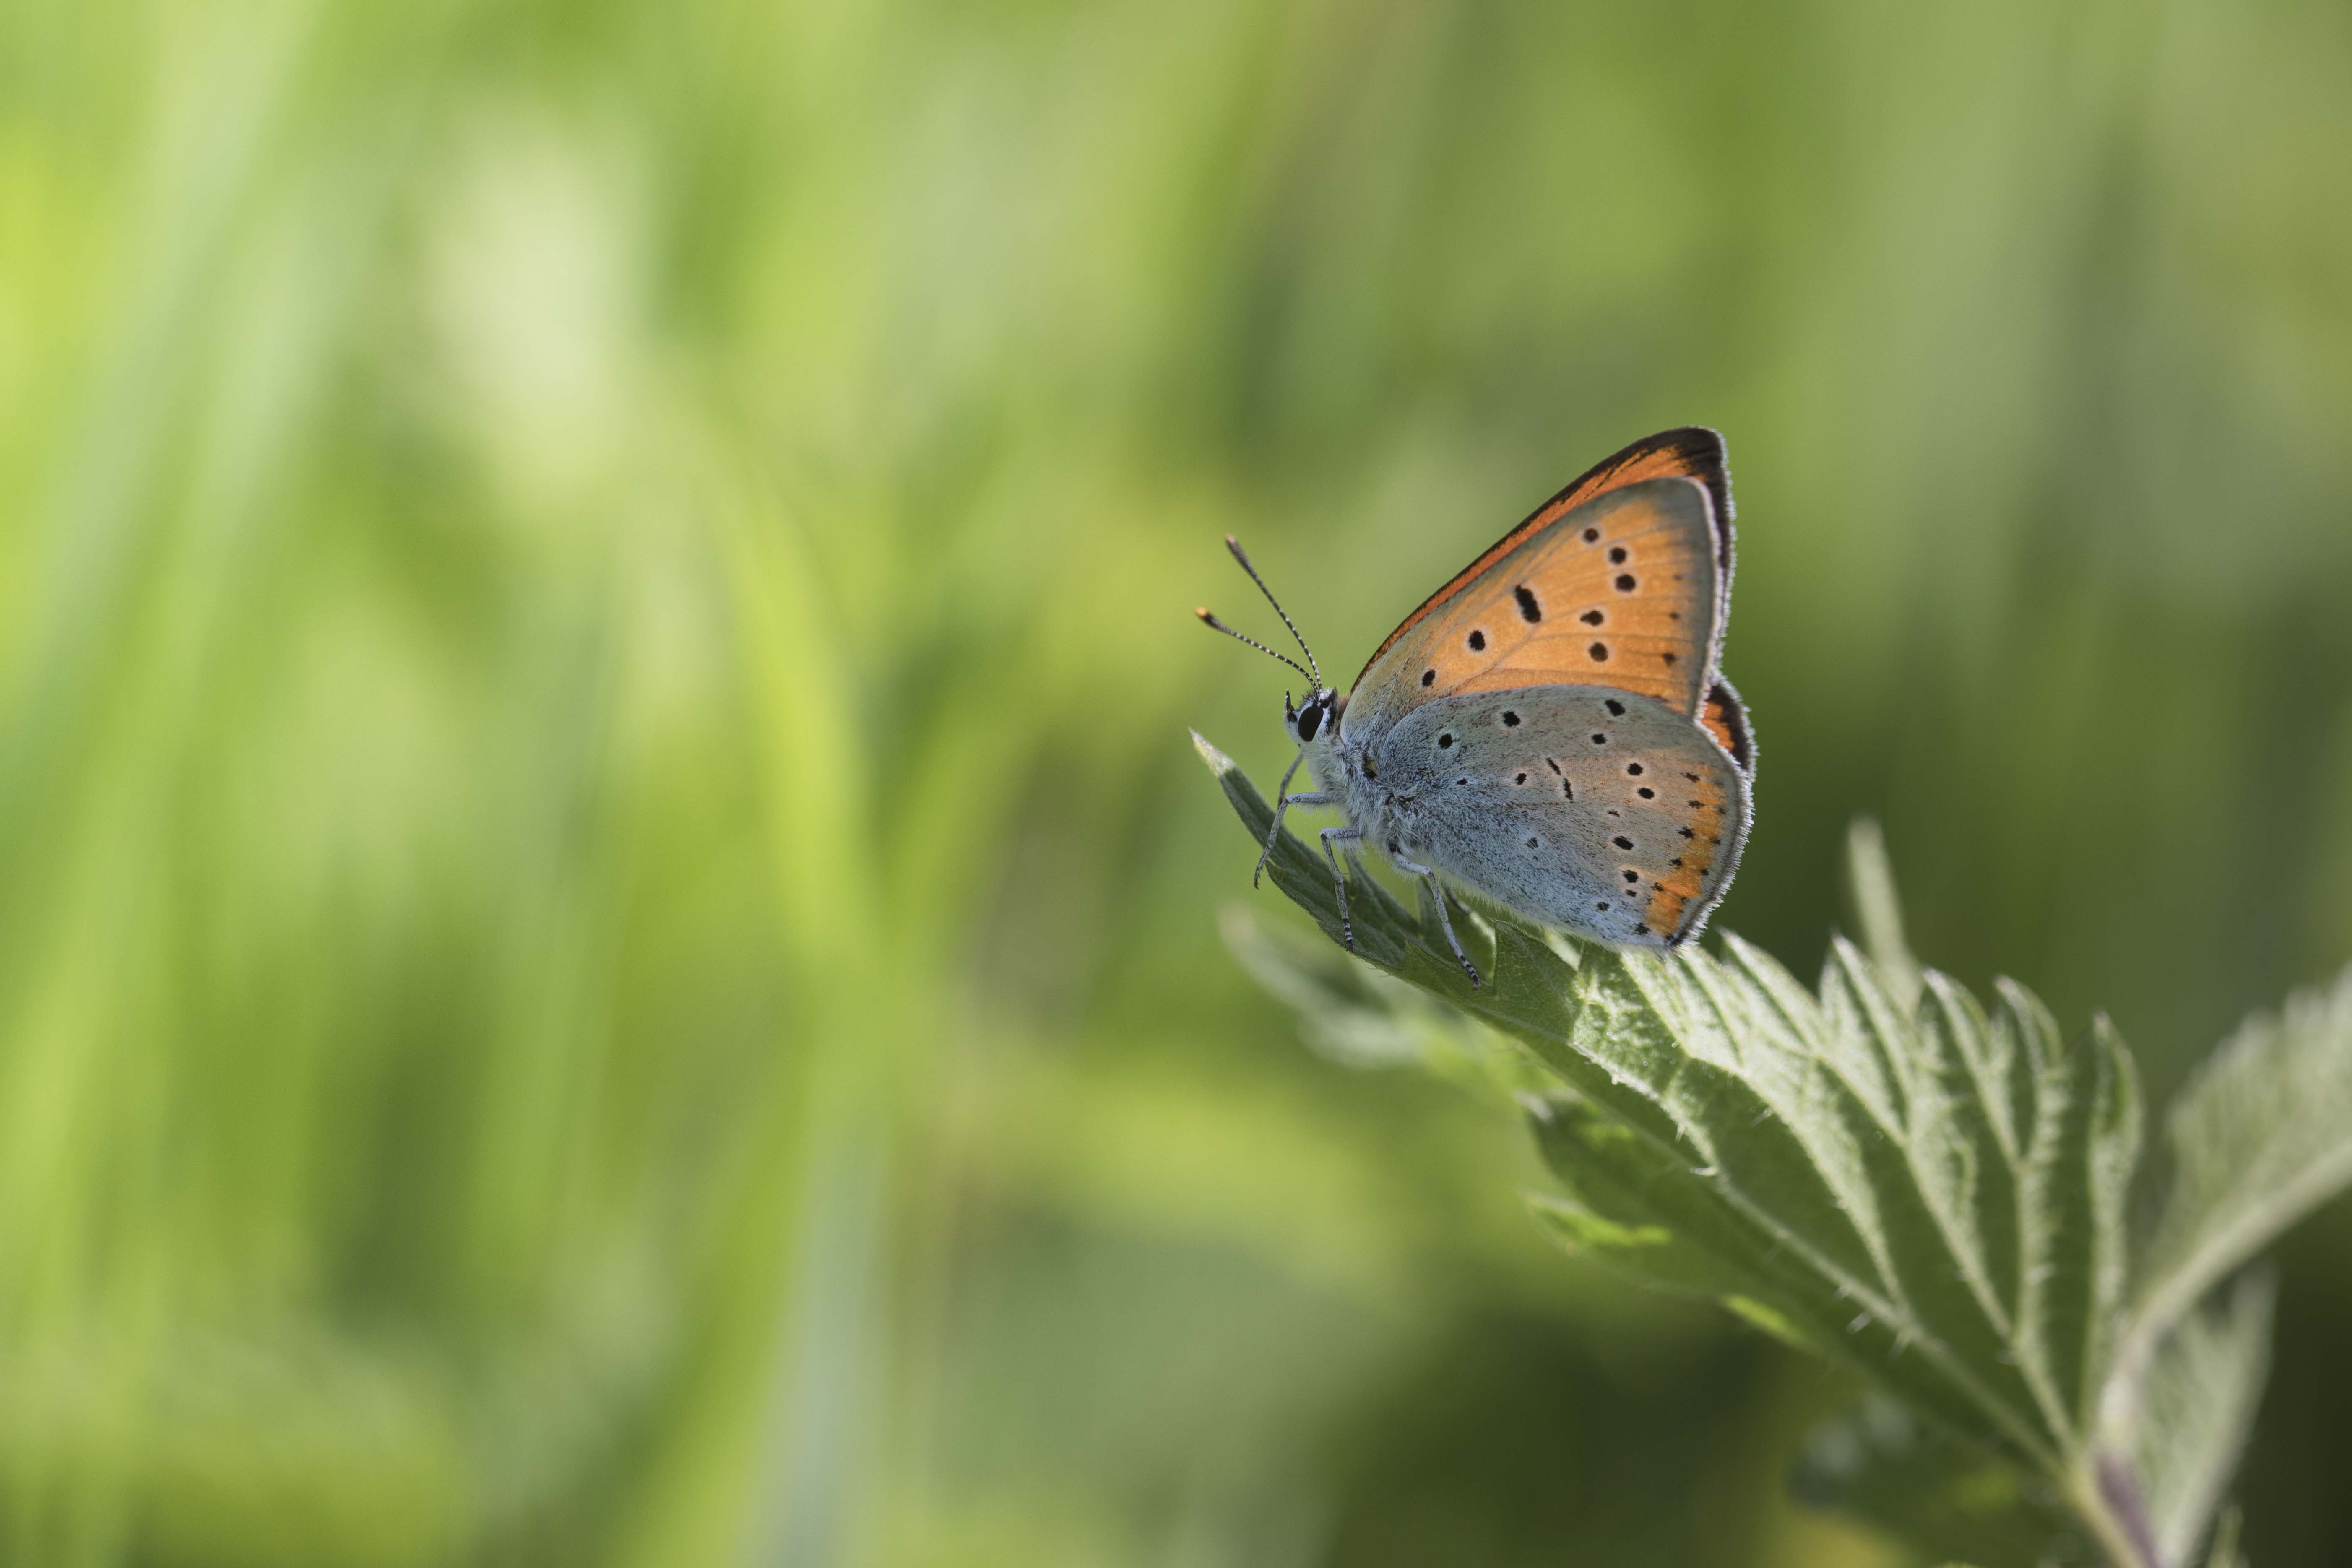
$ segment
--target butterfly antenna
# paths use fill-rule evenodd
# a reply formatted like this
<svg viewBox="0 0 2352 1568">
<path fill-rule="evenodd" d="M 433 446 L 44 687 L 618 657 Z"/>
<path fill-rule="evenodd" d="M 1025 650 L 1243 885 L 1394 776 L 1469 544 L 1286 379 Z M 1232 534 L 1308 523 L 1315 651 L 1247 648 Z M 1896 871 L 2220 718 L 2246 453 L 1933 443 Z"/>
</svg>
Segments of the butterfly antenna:
<svg viewBox="0 0 2352 1568">
<path fill-rule="evenodd" d="M 1321 689 L 1319 678 L 1297 662 L 1224 624 L 1204 607 L 1198 607 L 1194 613 L 1207 626 L 1283 662 L 1315 682 L 1317 690 Z"/>
<path fill-rule="evenodd" d="M 1229 534 L 1224 538 L 1229 550 L 1265 596 L 1300 647 L 1310 668 L 1307 672 L 1318 691 L 1324 689 L 1318 666 L 1310 648 L 1283 607 L 1256 571 L 1235 537 Z"/>
</svg>

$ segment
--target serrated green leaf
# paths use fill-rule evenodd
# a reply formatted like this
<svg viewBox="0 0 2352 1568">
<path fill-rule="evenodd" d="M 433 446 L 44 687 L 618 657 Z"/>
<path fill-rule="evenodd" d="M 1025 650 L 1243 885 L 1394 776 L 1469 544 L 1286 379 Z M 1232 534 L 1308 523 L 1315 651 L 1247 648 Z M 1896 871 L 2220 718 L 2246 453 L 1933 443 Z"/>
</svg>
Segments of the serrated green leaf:
<svg viewBox="0 0 2352 1568">
<path fill-rule="evenodd" d="M 1519 1093 L 1545 1087 L 1521 1050 L 1456 1009 L 1368 964 L 1357 963 L 1328 943 L 1257 921 L 1244 907 L 1228 906 L 1220 918 L 1221 932 L 1229 950 L 1257 982 L 1297 1014 L 1305 1038 L 1313 1049 L 1351 1068 L 1383 1068 L 1410 1065 L 1504 1103 Z"/>
<path fill-rule="evenodd" d="M 1349 884 L 1359 954 L 1525 1043 L 1570 1092 L 1539 1129 L 1570 1192 L 1551 1214 L 1556 1233 L 1652 1278 L 1743 1302 L 1753 1317 L 1863 1368 L 1943 1422 L 2053 1476 L 2077 1474 L 2088 1452 L 2093 1407 L 2123 1280 L 2122 1202 L 2138 1145 L 2139 1105 L 2127 1056 L 2104 1025 L 2070 1047 L 2036 1000 L 2008 984 L 1990 1015 L 1947 978 L 1923 972 L 1917 1009 L 1897 1005 L 1876 962 L 1841 941 L 1813 993 L 1762 952 L 1727 934 L 1720 960 L 1686 948 L 1666 956 L 1594 944 L 1567 948 L 1506 921 L 1455 922 L 1486 982 L 1474 989 L 1446 950 L 1429 900 L 1416 916 L 1360 872 Z M 1322 858 L 1286 833 L 1267 865 L 1276 885 L 1339 936 L 1338 902 Z M 1200 742 L 1233 805 L 1261 845 L 1273 813 L 1230 760 Z"/>
<path fill-rule="evenodd" d="M 1358 869 L 1349 880 L 1349 896 L 1356 952 L 1387 972 L 1402 975 L 1451 999 L 1446 973 L 1466 993 L 1468 981 L 1447 953 L 1442 965 L 1398 900 L 1379 883 Z M 1342 924 L 1334 880 L 1321 856 L 1286 831 L 1277 839 L 1265 874 L 1336 941 L 1341 937 Z M 1228 799 L 1263 846 L 1273 826 L 1273 813 L 1254 784 L 1228 757 L 1195 731 L 1193 744 L 1217 777 Z"/>
<path fill-rule="evenodd" d="M 2281 1014 L 2253 1016 L 2209 1060 L 2174 1102 L 2166 1119 L 2162 1145 L 2169 1181 L 2141 1253 L 2117 1374 L 2131 1379 L 2164 1336 L 2196 1303 L 2290 1226 L 2352 1182 L 2352 968 L 2328 989 L 2293 995 Z"/>
<path fill-rule="evenodd" d="M 1556 1095 L 1530 1104 L 1530 1119 L 1539 1150 L 1562 1187 L 1561 1194 L 1541 1194 L 1531 1200 L 1538 1215 L 1563 1243 L 1648 1280 L 1726 1300 L 1739 1299 L 1751 1320 L 1766 1324 L 1780 1337 L 1823 1354 L 1840 1352 L 1840 1326 L 1820 1318 L 1806 1279 L 1784 1279 L 1768 1235 L 1723 1200 L 1719 1193 L 1684 1160 L 1574 1096 Z"/>
<path fill-rule="evenodd" d="M 1747 1321 L 1792 1346 L 1849 1366 L 1931 1409 L 1950 1404 L 1948 1393 L 1924 1361 L 1907 1355 L 1887 1322 L 1838 1303 L 1827 1313 L 1815 1278 L 1701 1173 L 1623 1124 L 1571 1096 L 1553 1096 L 1530 1107 L 1538 1144 L 1564 1194 L 1538 1195 L 1530 1205 L 1561 1244 L 1654 1284 L 1713 1297 Z M 2000 1433 L 1964 1405 L 1945 1411 L 1948 1422 L 1988 1443 L 2000 1442 Z"/>
<path fill-rule="evenodd" d="M 1351 964 L 1326 944 L 1307 942 L 1260 924 L 1244 909 L 1228 906 L 1220 920 L 1221 933 L 1229 951 L 1258 984 L 1297 1013 L 1306 1039 L 1319 1052 L 1355 1068 L 1431 1066 L 1434 1032 L 1465 1037 L 1471 1026 L 1455 1013 L 1433 1005 L 1413 1007 L 1412 988 L 1366 965 Z M 1376 993 L 1375 979 L 1392 990 Z"/>
<path fill-rule="evenodd" d="M 2274 1287 L 2266 1272 L 2243 1276 L 2231 1291 L 2179 1321 L 2156 1349 L 2142 1377 L 2112 1389 L 2103 1417 L 2102 1443 L 2129 1468 L 2160 1563 L 2186 1564 L 2211 1523 L 2248 1440 L 2267 1374 Z M 2227 1542 L 2217 1538 L 2216 1556 L 2234 1552 L 2234 1531 Z"/>
</svg>

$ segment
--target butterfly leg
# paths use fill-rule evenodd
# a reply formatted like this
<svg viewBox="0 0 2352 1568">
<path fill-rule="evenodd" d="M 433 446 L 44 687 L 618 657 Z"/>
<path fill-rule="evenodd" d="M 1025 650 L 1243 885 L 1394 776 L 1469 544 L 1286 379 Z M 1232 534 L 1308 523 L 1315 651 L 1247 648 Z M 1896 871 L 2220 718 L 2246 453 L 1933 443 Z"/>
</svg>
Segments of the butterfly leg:
<svg viewBox="0 0 2352 1568">
<path fill-rule="evenodd" d="M 1301 749 L 1283 775 L 1276 791 L 1276 804 L 1274 821 L 1265 844 L 1253 874 L 1253 888 L 1257 888 L 1264 869 L 1280 838 L 1284 814 L 1295 797 L 1288 793 L 1289 783 L 1305 759 L 1306 752 Z"/>
<path fill-rule="evenodd" d="M 1462 948 L 1452 925 L 1447 907 L 1447 894 L 1435 871 L 1404 858 L 1392 850 L 1389 858 L 1402 871 L 1428 879 L 1435 899 L 1441 927 L 1453 954 L 1466 973 L 1475 989 L 1481 984 L 1479 973 Z"/>
<path fill-rule="evenodd" d="M 1332 847 L 1335 840 L 1349 841 L 1360 840 L 1363 835 L 1355 827 L 1334 827 L 1324 829 L 1319 836 L 1324 854 L 1333 871 L 1339 910 L 1341 921 L 1343 943 L 1350 952 L 1356 951 L 1348 903 L 1345 876 L 1339 866 Z"/>
<path fill-rule="evenodd" d="M 1343 798 L 1340 795 L 1320 792 L 1304 792 L 1283 795 L 1279 807 L 1286 809 L 1291 805 L 1327 806 L 1341 804 Z M 1261 869 L 1274 849 L 1274 841 L 1270 839 L 1259 863 Z"/>
</svg>

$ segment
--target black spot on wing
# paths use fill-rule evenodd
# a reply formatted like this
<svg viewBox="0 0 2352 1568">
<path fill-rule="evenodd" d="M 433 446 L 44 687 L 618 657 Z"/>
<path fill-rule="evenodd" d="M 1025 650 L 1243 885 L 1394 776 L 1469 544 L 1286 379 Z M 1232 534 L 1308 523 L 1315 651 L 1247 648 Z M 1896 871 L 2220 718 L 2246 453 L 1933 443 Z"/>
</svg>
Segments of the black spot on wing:
<svg viewBox="0 0 2352 1568">
<path fill-rule="evenodd" d="M 1727 584 L 1733 572 L 1733 508 L 1724 440 L 1715 429 L 1688 426 L 1661 432 L 1636 441 L 1599 462 L 1555 496 L 1555 500 L 1584 486 L 1605 479 L 1659 454 L 1669 456 L 1675 467 L 1699 482 L 1706 492 L 1715 535 L 1716 553 L 1722 581 Z M 1587 528 L 1582 536 L 1588 545 L 1598 542 L 1601 536 L 1598 528 Z"/>
</svg>

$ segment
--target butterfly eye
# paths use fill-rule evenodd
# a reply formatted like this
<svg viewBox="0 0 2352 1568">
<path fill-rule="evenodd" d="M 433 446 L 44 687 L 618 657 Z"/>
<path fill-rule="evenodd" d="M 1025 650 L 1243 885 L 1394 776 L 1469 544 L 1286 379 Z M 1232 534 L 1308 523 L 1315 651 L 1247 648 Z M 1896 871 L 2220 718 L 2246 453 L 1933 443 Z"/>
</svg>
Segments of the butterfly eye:
<svg viewBox="0 0 2352 1568">
<path fill-rule="evenodd" d="M 1324 715 L 1324 706 L 1318 701 L 1312 701 L 1298 714 L 1297 733 L 1302 742 L 1312 741 L 1319 731 Z"/>
</svg>

